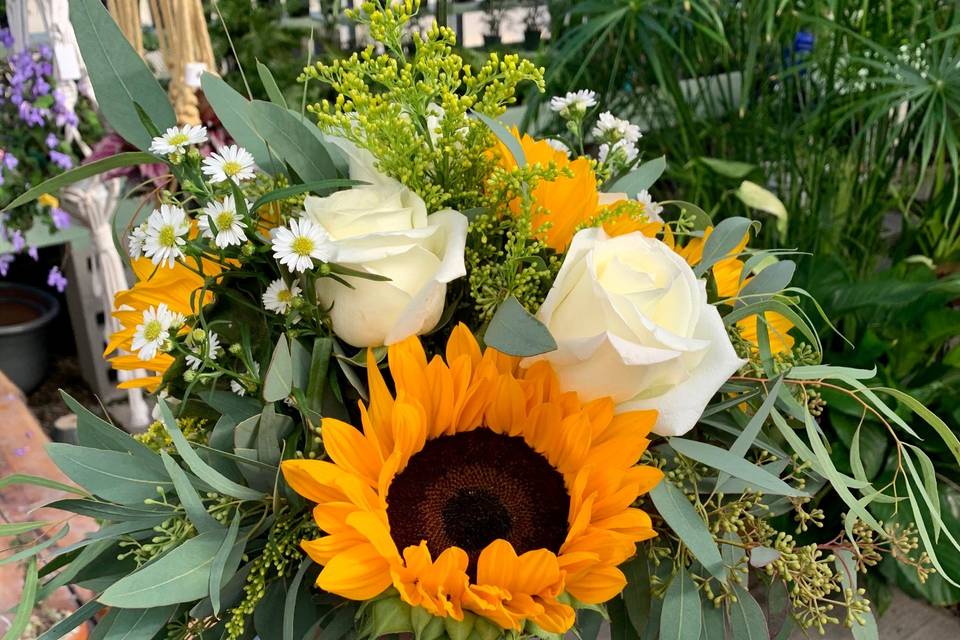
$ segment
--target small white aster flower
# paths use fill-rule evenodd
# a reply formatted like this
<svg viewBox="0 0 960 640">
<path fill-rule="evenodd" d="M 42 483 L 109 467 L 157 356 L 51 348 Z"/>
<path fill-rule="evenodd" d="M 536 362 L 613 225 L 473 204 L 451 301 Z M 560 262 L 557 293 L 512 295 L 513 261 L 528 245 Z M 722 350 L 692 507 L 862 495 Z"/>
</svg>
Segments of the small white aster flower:
<svg viewBox="0 0 960 640">
<path fill-rule="evenodd" d="M 231 390 L 237 395 L 242 397 L 246 395 L 246 390 L 240 383 L 235 380 L 231 380 L 229 385 Z"/>
<path fill-rule="evenodd" d="M 208 331 L 206 334 L 206 338 L 202 343 L 195 345 L 192 353 L 186 356 L 186 362 L 189 367 L 194 370 L 198 370 L 204 362 L 204 357 L 215 361 L 220 350 L 219 336 L 214 332 Z"/>
<path fill-rule="evenodd" d="M 600 115 L 592 133 L 595 137 L 608 142 L 614 143 L 624 140 L 632 144 L 638 142 L 642 135 L 638 126 L 627 121 L 614 116 L 611 112 L 607 111 Z"/>
<path fill-rule="evenodd" d="M 569 148 L 566 144 L 561 141 L 554 138 L 545 138 L 547 144 L 552 148 L 563 153 L 569 157 L 571 152 Z"/>
<path fill-rule="evenodd" d="M 660 215 L 663 211 L 663 207 L 653 199 L 650 193 L 646 190 L 641 190 L 637 196 L 637 201 L 643 204 L 643 212 L 649 221 L 661 221 L 662 219 Z"/>
<path fill-rule="evenodd" d="M 280 227 L 275 232 L 272 243 L 273 255 L 292 272 L 302 272 L 313 267 L 313 258 L 326 262 L 330 261 L 334 254 L 334 249 L 327 233 L 321 226 L 306 218 L 289 220 L 289 227 Z"/>
<path fill-rule="evenodd" d="M 625 140 L 621 140 L 612 145 L 605 143 L 601 144 L 598 153 L 598 158 L 601 163 L 605 163 L 609 160 L 618 164 L 629 164 L 636 158 L 639 152 L 637 146 Z"/>
<path fill-rule="evenodd" d="M 210 182 L 215 183 L 224 182 L 230 179 L 238 182 L 253 178 L 255 162 L 253 156 L 245 149 L 236 145 L 231 145 L 217 153 L 213 153 L 203 160 L 202 171 L 207 175 Z"/>
<path fill-rule="evenodd" d="M 590 90 L 581 90 L 574 92 L 569 92 L 564 96 L 556 96 L 551 99 L 550 108 L 564 117 L 574 116 L 575 117 L 582 117 L 588 109 L 596 105 L 596 93 Z"/>
<path fill-rule="evenodd" d="M 171 127 L 166 130 L 163 135 L 153 138 L 149 150 L 159 155 L 167 155 L 175 153 L 183 153 L 188 145 L 198 145 L 207 141 L 207 129 L 202 126 L 188 124 L 181 127 Z"/>
<path fill-rule="evenodd" d="M 247 239 L 243 230 L 247 227 L 246 223 L 238 213 L 233 195 L 225 197 L 222 201 L 214 201 L 204 208 L 203 212 L 198 221 L 198 225 L 203 237 L 213 238 L 216 246 L 222 249 L 234 245 L 241 245 Z M 247 201 L 246 206 L 248 211 L 251 204 Z M 216 235 L 212 232 L 215 227 Z"/>
<path fill-rule="evenodd" d="M 144 313 L 142 318 L 143 322 L 136 326 L 132 342 L 132 350 L 136 351 L 139 359 L 145 361 L 152 360 L 168 338 L 170 329 L 182 322 L 182 316 L 170 310 L 165 303 L 155 307 L 151 306 Z"/>
<path fill-rule="evenodd" d="M 145 238 L 143 246 L 143 252 L 155 265 L 160 265 L 166 262 L 167 266 L 172 268 L 176 259 L 184 256 L 181 248 L 185 243 L 185 237 L 191 228 L 184 210 L 177 206 L 163 204 L 159 210 L 153 210 L 146 223 Z"/>
<path fill-rule="evenodd" d="M 290 287 L 287 286 L 283 279 L 277 279 L 270 284 L 262 297 L 263 304 L 265 309 L 280 314 L 285 314 L 292 308 L 294 300 L 298 297 L 301 291 L 298 285 L 294 284 Z"/>
<path fill-rule="evenodd" d="M 129 254 L 132 259 L 139 259 L 143 254 L 144 244 L 146 237 L 146 222 L 134 228 L 129 236 L 128 241 Z"/>
</svg>

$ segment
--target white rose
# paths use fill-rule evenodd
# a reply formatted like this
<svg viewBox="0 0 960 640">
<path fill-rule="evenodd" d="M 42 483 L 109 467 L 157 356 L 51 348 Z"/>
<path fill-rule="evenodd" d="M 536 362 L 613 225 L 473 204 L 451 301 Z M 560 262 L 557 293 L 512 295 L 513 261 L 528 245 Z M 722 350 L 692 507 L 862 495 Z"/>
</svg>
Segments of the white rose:
<svg viewBox="0 0 960 640">
<path fill-rule="evenodd" d="M 329 308 L 335 334 L 355 347 L 389 345 L 412 335 L 425 333 L 434 328 L 442 315 L 447 283 L 465 274 L 464 252 L 468 221 L 461 213 L 449 209 L 428 215 L 422 199 L 397 181 L 377 172 L 371 154 L 340 139 L 333 139 L 349 159 L 351 178 L 370 183 L 324 197 L 307 197 L 304 204 L 306 216 L 324 227 L 331 239 L 335 254 L 331 262 L 355 270 L 386 277 L 390 281 L 376 281 L 360 277 L 342 276 L 353 288 L 344 285 L 329 277 L 318 280 L 317 293 L 320 302 Z"/>
<path fill-rule="evenodd" d="M 618 405 L 617 410 L 656 409 L 659 413 L 654 431 L 662 435 L 681 435 L 693 428 L 713 394 L 744 363 L 734 352 L 717 309 L 708 303 L 704 281 L 697 278 L 684 260 L 663 243 L 638 232 L 611 238 L 600 228 L 590 228 L 576 233 L 556 280 L 538 315 L 557 341 L 558 350 L 536 357 L 550 360 L 564 388 L 576 391 L 586 400 L 610 395 Z"/>
</svg>

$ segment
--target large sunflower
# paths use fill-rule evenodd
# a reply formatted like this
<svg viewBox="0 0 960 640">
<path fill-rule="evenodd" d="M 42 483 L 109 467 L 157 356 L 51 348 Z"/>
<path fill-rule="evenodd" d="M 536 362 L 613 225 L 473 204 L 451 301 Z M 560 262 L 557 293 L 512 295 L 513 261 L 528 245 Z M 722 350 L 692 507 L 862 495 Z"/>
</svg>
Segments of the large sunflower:
<svg viewBox="0 0 960 640">
<path fill-rule="evenodd" d="M 327 536 L 302 542 L 304 550 L 324 568 L 316 581 L 320 588 L 349 599 L 368 600 L 394 586 L 404 601 L 436 616 L 463 619 L 465 609 L 485 617 L 505 629 L 521 629 L 528 619 L 551 633 L 567 631 L 575 620 L 566 594 L 585 604 L 603 603 L 621 591 L 627 581 L 617 566 L 635 553 L 635 543 L 655 536 L 648 514 L 631 505 L 663 477 L 658 469 L 636 464 L 648 444 L 647 436 L 657 417 L 653 410 L 616 414 L 609 397 L 582 404 L 575 393 L 562 391 L 550 366 L 542 361 L 524 371 L 516 360 L 488 348 L 484 353 L 464 324 L 453 331 L 446 348 L 446 360 L 436 356 L 429 362 L 416 337 L 390 347 L 388 358 L 396 393 L 391 395 L 373 359 L 368 357 L 369 406 L 359 405 L 363 432 L 339 420 L 323 419 L 323 441 L 331 461 L 291 460 L 283 463 L 284 476 L 293 489 L 316 504 L 313 517 Z"/>
<path fill-rule="evenodd" d="M 159 353 L 149 361 L 141 360 L 131 347 L 137 326 L 143 322 L 143 313 L 149 309 L 165 303 L 171 311 L 188 316 L 196 313 L 200 307 L 213 301 L 213 293 L 205 292 L 201 300 L 199 292 L 204 283 L 204 278 L 179 262 L 175 263 L 172 268 L 158 267 L 146 258 L 139 258 L 131 262 L 137 282 L 129 289 L 115 295 L 113 315 L 122 327 L 112 334 L 104 352 L 104 357 L 118 350 L 119 354 L 107 359 L 117 371 L 129 371 L 146 370 L 150 375 L 121 381 L 119 388 L 143 387 L 152 392 L 159 386 L 166 371 L 175 361 L 174 357 L 165 353 Z M 204 272 L 212 276 L 220 273 L 220 266 L 204 259 L 203 264 Z"/>
</svg>

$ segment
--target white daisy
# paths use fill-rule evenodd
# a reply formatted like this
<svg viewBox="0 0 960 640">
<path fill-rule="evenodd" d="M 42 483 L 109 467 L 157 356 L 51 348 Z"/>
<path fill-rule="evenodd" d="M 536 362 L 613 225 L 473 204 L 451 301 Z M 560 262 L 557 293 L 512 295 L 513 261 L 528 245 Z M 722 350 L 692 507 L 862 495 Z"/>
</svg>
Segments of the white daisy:
<svg viewBox="0 0 960 640">
<path fill-rule="evenodd" d="M 217 153 L 213 153 L 203 160 L 202 172 L 207 175 L 210 182 L 215 183 L 224 182 L 231 179 L 238 182 L 253 178 L 255 162 L 253 156 L 245 149 L 236 145 L 231 145 Z"/>
<path fill-rule="evenodd" d="M 128 245 L 130 257 L 134 259 L 140 258 L 143 254 L 144 244 L 146 237 L 146 222 L 134 228 L 131 233 L 128 239 Z"/>
<path fill-rule="evenodd" d="M 581 90 L 574 92 L 569 92 L 564 96 L 556 96 L 551 99 L 550 108 L 564 117 L 574 116 L 575 117 L 582 117 L 588 109 L 596 105 L 596 93 L 590 90 Z"/>
<path fill-rule="evenodd" d="M 182 322 L 182 316 L 170 310 L 165 303 L 155 307 L 151 306 L 144 313 L 142 318 L 143 322 L 136 326 L 132 342 L 132 350 L 136 351 L 139 359 L 145 361 L 152 360 L 168 338 L 170 329 Z"/>
<path fill-rule="evenodd" d="M 231 390 L 237 395 L 242 397 L 246 395 L 246 390 L 240 383 L 235 380 L 231 380 L 229 385 Z"/>
<path fill-rule="evenodd" d="M 171 127 L 166 130 L 163 135 L 153 138 L 149 150 L 159 155 L 167 155 L 175 153 L 183 153 L 188 145 L 200 145 L 207 141 L 207 129 L 202 126 L 188 124 L 181 127 Z"/>
<path fill-rule="evenodd" d="M 279 227 L 274 234 L 272 243 L 273 255 L 292 272 L 302 272 L 313 267 L 313 258 L 326 262 L 330 261 L 335 253 L 328 235 L 324 229 L 310 220 L 305 218 L 289 220 L 289 227 Z"/>
<path fill-rule="evenodd" d="M 646 190 L 641 190 L 637 196 L 637 201 L 643 204 L 643 212 L 649 221 L 662 221 L 661 214 L 664 208 L 658 203 L 654 201 L 650 193 Z"/>
<path fill-rule="evenodd" d="M 262 297 L 263 303 L 266 310 L 274 312 L 278 314 L 285 314 L 292 308 L 294 300 L 298 297 L 301 291 L 299 287 L 295 284 L 290 287 L 287 286 L 283 279 L 277 279 L 270 284 Z"/>
<path fill-rule="evenodd" d="M 608 111 L 601 114 L 592 132 L 594 136 L 602 140 L 611 143 L 615 143 L 625 139 L 628 143 L 635 144 L 643 136 L 638 126 L 627 121 L 614 116 Z"/>
<path fill-rule="evenodd" d="M 216 360 L 220 348 L 219 339 L 215 332 L 207 331 L 205 340 L 199 344 L 194 345 L 193 353 L 186 355 L 186 362 L 189 367 L 194 370 L 198 370 L 204 362 L 205 357 L 211 360 Z"/>
<path fill-rule="evenodd" d="M 234 196 L 227 196 L 221 201 L 212 202 L 205 209 L 197 222 L 203 237 L 213 238 L 216 245 L 221 249 L 233 245 L 241 245 L 246 239 L 244 231 L 247 225 L 237 211 Z M 250 203 L 246 201 L 246 207 L 249 211 Z M 216 235 L 212 232 L 215 227 Z"/>
<path fill-rule="evenodd" d="M 184 210 L 177 206 L 163 204 L 159 210 L 153 210 L 146 223 L 145 238 L 143 245 L 143 252 L 154 264 L 160 265 L 166 262 L 168 267 L 172 268 L 176 259 L 184 256 L 181 248 L 186 242 L 185 237 L 189 231 L 190 226 Z"/>
</svg>

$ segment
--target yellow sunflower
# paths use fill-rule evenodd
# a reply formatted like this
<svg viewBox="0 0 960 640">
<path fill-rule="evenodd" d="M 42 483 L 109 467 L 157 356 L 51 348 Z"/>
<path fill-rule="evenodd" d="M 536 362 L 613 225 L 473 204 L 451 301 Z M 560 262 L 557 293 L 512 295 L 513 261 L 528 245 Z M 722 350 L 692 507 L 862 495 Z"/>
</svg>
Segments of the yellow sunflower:
<svg viewBox="0 0 960 640">
<path fill-rule="evenodd" d="M 448 341 L 445 360 L 438 356 L 429 361 L 415 336 L 388 348 L 389 368 L 396 387 L 392 395 L 372 357 L 368 356 L 369 406 L 359 405 L 362 431 L 335 419 L 322 420 L 323 442 L 331 461 L 288 460 L 281 467 L 292 489 L 317 504 L 312 515 L 326 536 L 301 543 L 308 555 L 324 567 L 317 580 L 319 588 L 353 600 L 370 600 L 393 586 L 405 602 L 437 616 L 463 620 L 465 610 L 483 616 L 505 629 L 521 629 L 527 620 L 558 634 L 573 626 L 574 612 L 563 593 L 587 604 L 602 603 L 619 593 L 627 581 L 617 566 L 633 555 L 638 542 L 655 536 L 648 514 L 630 505 L 662 479 L 659 469 L 637 465 L 657 415 L 652 410 L 615 414 L 609 397 L 582 404 L 575 393 L 562 391 L 550 366 L 544 361 L 522 370 L 517 360 L 490 349 L 482 352 L 468 328 L 459 324 Z"/>
<path fill-rule="evenodd" d="M 588 158 L 582 157 L 571 160 L 565 153 L 554 148 L 545 140 L 536 140 L 526 133 L 521 137 L 515 127 L 511 132 L 519 140 L 528 164 L 538 164 L 546 168 L 551 162 L 561 171 L 569 170 L 573 176 L 561 175 L 551 181 L 540 181 L 530 194 L 537 205 L 533 213 L 532 225 L 537 238 L 558 252 L 565 251 L 579 226 L 594 219 L 598 213 L 599 199 L 596 176 Z M 512 155 L 503 143 L 498 141 L 498 155 L 502 166 L 509 170 L 515 169 L 517 165 Z M 514 214 L 519 213 L 519 201 L 510 204 Z"/>
<path fill-rule="evenodd" d="M 161 352 L 149 361 L 141 360 L 132 349 L 132 341 L 137 326 L 143 322 L 143 315 L 149 308 L 165 304 L 172 311 L 186 315 L 193 315 L 201 307 L 213 301 L 213 294 L 207 291 L 200 301 L 198 292 L 203 286 L 204 278 L 177 261 L 172 268 L 157 268 L 149 259 L 140 258 L 133 261 L 132 265 L 137 281 L 130 289 L 115 295 L 113 316 L 122 327 L 111 336 L 104 353 L 104 358 L 115 351 L 120 353 L 108 359 L 114 369 L 122 371 L 147 370 L 151 375 L 120 382 L 119 388 L 143 387 L 152 392 L 159 386 L 166 371 L 175 361 L 174 357 Z M 203 264 L 204 272 L 211 276 L 221 272 L 218 264 L 204 260 Z"/>
</svg>

